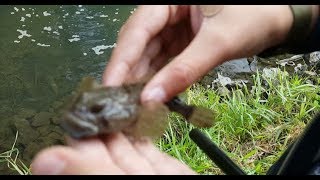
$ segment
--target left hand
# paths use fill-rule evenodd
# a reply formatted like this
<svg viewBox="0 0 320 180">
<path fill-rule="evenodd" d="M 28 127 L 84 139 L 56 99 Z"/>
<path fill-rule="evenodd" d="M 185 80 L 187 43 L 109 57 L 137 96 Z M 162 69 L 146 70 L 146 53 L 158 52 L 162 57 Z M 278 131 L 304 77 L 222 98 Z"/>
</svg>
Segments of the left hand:
<svg viewBox="0 0 320 180">
<path fill-rule="evenodd" d="M 77 174 L 116 174 L 121 175 L 146 174 L 150 175 L 161 174 L 197 174 L 187 166 L 181 162 L 160 151 L 153 145 L 151 141 L 147 141 L 131 143 L 121 132 L 117 134 L 114 134 L 102 139 L 95 138 L 81 141 L 68 138 L 67 142 L 71 146 L 55 146 L 41 151 L 35 158 L 32 163 L 31 168 L 32 174 L 36 175 L 45 174 L 56 175 Z"/>
</svg>

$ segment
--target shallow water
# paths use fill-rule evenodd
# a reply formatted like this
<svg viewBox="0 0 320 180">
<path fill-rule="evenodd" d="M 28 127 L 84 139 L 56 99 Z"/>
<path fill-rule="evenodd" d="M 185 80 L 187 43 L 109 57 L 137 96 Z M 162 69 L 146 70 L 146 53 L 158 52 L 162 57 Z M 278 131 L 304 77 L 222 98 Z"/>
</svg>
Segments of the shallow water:
<svg viewBox="0 0 320 180">
<path fill-rule="evenodd" d="M 19 134 L 16 146 L 19 150 L 19 155 L 26 165 L 30 164 L 30 160 L 37 151 L 43 147 L 63 143 L 62 132 L 57 121 L 60 110 L 68 96 L 83 76 L 91 75 L 100 80 L 103 71 L 116 41 L 117 34 L 121 26 L 133 11 L 136 6 L 117 5 L 47 5 L 11 6 L 1 5 L 0 10 L 0 17 L 1 21 L 0 30 L 0 120 L 2 124 L 0 130 L 0 153 L 10 149 L 18 130 Z M 0 174 L 9 174 L 6 164 L 2 163 Z"/>
</svg>

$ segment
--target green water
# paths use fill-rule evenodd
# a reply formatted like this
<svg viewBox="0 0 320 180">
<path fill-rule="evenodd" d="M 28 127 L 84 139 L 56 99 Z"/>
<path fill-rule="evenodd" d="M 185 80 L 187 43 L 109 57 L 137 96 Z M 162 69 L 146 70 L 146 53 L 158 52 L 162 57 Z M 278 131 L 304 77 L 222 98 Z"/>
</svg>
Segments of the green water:
<svg viewBox="0 0 320 180">
<path fill-rule="evenodd" d="M 61 107 L 82 77 L 90 75 L 100 80 L 101 76 L 115 43 L 119 29 L 133 11 L 136 6 L 118 5 L 65 5 L 11 6 L 1 5 L 0 10 L 0 17 L 1 21 L 0 30 L 0 118 L 1 125 L 0 132 L 0 153 L 11 148 L 16 132 L 20 131 L 16 146 L 19 150 L 19 156 L 28 166 L 33 156 L 42 148 L 55 144 L 63 143 L 62 132 L 57 123 Z M 10 174 L 3 162 L 0 169 L 0 174 Z"/>
</svg>

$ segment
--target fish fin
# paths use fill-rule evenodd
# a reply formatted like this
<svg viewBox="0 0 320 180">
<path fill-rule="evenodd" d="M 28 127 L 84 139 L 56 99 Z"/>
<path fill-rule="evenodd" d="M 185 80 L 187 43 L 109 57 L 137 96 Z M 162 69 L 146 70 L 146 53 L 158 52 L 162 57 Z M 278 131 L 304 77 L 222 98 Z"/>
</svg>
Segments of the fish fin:
<svg viewBox="0 0 320 180">
<path fill-rule="evenodd" d="M 90 90 L 101 87 L 103 87 L 95 80 L 96 79 L 90 76 L 87 77 L 84 77 L 80 83 L 79 86 L 79 88 L 78 88 L 80 92 L 82 92 Z"/>
<path fill-rule="evenodd" d="M 140 108 L 139 113 L 138 119 L 135 124 L 125 130 L 124 133 L 130 137 L 136 140 L 137 139 L 142 139 L 145 137 L 152 138 L 150 139 L 154 140 L 162 136 L 168 126 L 169 120 L 168 115 L 169 111 L 167 107 L 161 103 L 153 102 L 148 102 Z"/>
<path fill-rule="evenodd" d="M 214 121 L 216 113 L 213 110 L 206 108 L 198 106 L 193 106 L 193 108 L 192 112 L 188 118 L 187 121 L 191 123 L 193 125 L 197 127 L 204 128 L 208 128 L 213 126 L 215 121 Z"/>
</svg>

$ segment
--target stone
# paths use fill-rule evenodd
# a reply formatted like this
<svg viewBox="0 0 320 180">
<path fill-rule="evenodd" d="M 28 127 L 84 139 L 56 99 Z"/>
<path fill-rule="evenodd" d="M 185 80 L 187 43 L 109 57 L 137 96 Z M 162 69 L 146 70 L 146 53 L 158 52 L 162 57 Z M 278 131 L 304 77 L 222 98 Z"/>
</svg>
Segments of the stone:
<svg viewBox="0 0 320 180">
<path fill-rule="evenodd" d="M 16 129 L 18 132 L 19 136 L 17 141 L 20 143 L 24 145 L 26 145 L 30 143 L 39 137 L 40 133 L 35 130 L 29 123 L 26 119 L 15 119 L 14 126 L 15 124 Z"/>
<path fill-rule="evenodd" d="M 27 118 L 25 119 L 33 117 L 36 113 L 36 111 L 32 109 L 24 108 L 23 108 L 18 112 L 17 116 L 23 118 Z"/>
<path fill-rule="evenodd" d="M 37 130 L 40 134 L 41 136 L 45 136 L 49 134 L 51 131 L 51 126 L 47 125 L 45 126 L 41 126 L 37 128 Z"/>
<path fill-rule="evenodd" d="M 37 114 L 36 114 L 32 121 L 31 125 L 35 127 L 49 125 L 50 123 L 50 119 L 53 115 L 52 113 L 46 112 L 41 112 Z"/>
<path fill-rule="evenodd" d="M 56 125 L 59 125 L 60 123 L 60 118 L 56 116 L 51 118 L 51 122 Z"/>
</svg>

